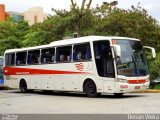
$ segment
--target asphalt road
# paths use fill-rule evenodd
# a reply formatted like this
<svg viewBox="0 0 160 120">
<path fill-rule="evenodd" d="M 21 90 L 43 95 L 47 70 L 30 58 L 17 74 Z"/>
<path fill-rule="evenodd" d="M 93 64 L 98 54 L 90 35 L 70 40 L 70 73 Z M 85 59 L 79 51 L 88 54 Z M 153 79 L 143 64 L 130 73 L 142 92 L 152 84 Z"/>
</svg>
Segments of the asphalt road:
<svg viewBox="0 0 160 120">
<path fill-rule="evenodd" d="M 23 113 L 27 114 L 31 113 L 48 114 L 54 113 L 55 114 L 73 114 L 105 114 L 111 114 L 109 113 L 116 114 L 128 114 L 133 113 L 131 114 L 138 113 L 156 113 L 160 114 L 160 93 L 129 93 L 120 98 L 116 98 L 112 95 L 102 95 L 98 98 L 91 98 L 85 97 L 87 96 L 83 94 L 67 93 L 59 93 L 55 92 L 51 93 L 44 93 L 39 91 L 25 94 L 19 92 L 19 90 L 0 90 L 0 112 L 1 114 L 6 113 L 14 113 L 18 114 Z"/>
</svg>

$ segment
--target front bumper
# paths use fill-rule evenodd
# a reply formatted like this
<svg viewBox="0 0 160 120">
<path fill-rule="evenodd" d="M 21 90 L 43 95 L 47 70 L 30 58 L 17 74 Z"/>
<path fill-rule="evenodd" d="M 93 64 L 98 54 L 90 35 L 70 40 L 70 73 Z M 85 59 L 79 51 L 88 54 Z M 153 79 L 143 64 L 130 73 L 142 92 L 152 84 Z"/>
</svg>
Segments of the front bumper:
<svg viewBox="0 0 160 120">
<path fill-rule="evenodd" d="M 141 84 L 132 84 L 126 83 L 116 82 L 115 85 L 115 89 L 114 93 L 126 93 L 130 92 L 143 91 L 148 89 L 150 84 L 150 82 L 146 82 Z"/>
</svg>

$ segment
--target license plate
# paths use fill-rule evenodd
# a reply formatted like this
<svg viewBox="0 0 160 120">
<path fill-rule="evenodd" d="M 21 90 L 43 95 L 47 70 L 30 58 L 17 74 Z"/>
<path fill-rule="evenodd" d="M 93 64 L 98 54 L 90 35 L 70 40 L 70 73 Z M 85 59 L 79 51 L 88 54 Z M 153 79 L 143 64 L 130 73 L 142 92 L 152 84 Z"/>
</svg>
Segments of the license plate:
<svg viewBox="0 0 160 120">
<path fill-rule="evenodd" d="M 140 86 L 135 86 L 135 89 L 140 89 Z"/>
</svg>

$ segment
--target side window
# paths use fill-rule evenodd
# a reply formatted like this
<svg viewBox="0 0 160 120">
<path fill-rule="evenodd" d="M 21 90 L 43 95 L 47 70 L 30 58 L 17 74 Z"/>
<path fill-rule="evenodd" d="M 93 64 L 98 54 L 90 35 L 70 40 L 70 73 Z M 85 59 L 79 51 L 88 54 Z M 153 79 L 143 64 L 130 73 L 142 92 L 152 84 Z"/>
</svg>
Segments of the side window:
<svg viewBox="0 0 160 120">
<path fill-rule="evenodd" d="M 5 57 L 5 65 L 8 66 L 13 66 L 15 62 L 15 53 L 8 53 L 10 54 L 6 54 Z"/>
<path fill-rule="evenodd" d="M 88 43 L 84 43 L 86 44 L 82 44 L 74 45 L 73 58 L 74 61 L 79 61 L 90 60 L 91 59 L 91 55 L 90 44 Z"/>
<path fill-rule="evenodd" d="M 28 63 L 29 64 L 39 64 L 40 62 L 40 50 L 35 50 L 33 51 L 28 51 L 28 61 L 27 59 Z"/>
<path fill-rule="evenodd" d="M 67 46 L 63 47 L 57 47 L 56 54 L 56 61 L 59 62 L 70 62 L 72 57 L 72 46 Z"/>
<path fill-rule="evenodd" d="M 53 63 L 54 62 L 55 54 L 54 56 L 55 52 L 55 48 L 48 48 L 46 49 L 42 49 L 41 52 L 41 63 L 45 64 L 46 63 Z"/>
<path fill-rule="evenodd" d="M 16 53 L 16 65 L 25 65 L 26 63 L 27 52 L 20 52 Z"/>
</svg>

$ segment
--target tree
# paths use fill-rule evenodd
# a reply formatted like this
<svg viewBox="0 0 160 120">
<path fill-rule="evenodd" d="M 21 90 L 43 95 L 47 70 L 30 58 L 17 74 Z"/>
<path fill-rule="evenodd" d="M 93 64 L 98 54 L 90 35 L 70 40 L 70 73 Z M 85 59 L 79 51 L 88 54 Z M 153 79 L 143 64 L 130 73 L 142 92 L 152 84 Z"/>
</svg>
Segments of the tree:
<svg viewBox="0 0 160 120">
<path fill-rule="evenodd" d="M 25 40 L 24 39 L 24 36 L 27 32 L 29 30 L 29 26 L 28 26 L 27 22 L 23 21 L 20 21 L 17 23 L 14 22 L 10 19 L 4 22 L 0 22 L 0 45 L 1 43 L 0 51 L 0 55 L 4 55 L 3 54 L 6 49 L 16 48 L 20 48 L 21 46 L 21 41 Z"/>
</svg>

